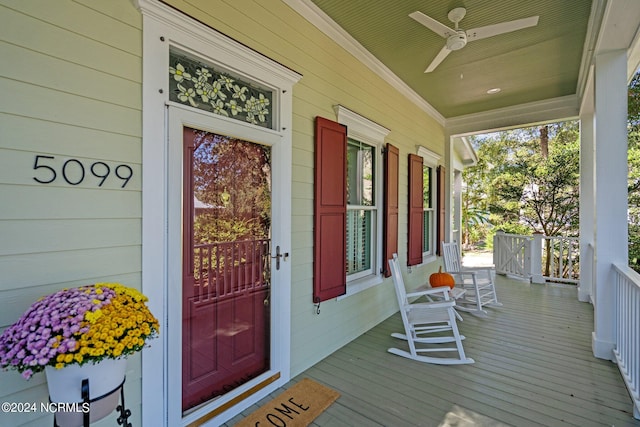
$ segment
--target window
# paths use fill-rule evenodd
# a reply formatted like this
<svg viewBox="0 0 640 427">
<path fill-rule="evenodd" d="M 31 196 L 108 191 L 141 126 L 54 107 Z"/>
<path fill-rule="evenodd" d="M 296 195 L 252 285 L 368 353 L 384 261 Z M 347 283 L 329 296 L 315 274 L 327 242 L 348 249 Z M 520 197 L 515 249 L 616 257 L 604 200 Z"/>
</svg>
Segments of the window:
<svg viewBox="0 0 640 427">
<path fill-rule="evenodd" d="M 377 232 L 378 206 L 378 201 L 376 197 L 376 181 L 377 177 L 376 168 L 376 147 L 348 138 L 347 149 L 347 207 L 346 246 L 347 250 L 346 261 L 346 271 L 348 280 L 357 278 L 372 274 L 375 263 L 375 253 Z"/>
<path fill-rule="evenodd" d="M 423 160 L 423 228 L 422 232 L 423 248 L 423 260 L 430 256 L 434 256 L 439 253 L 438 246 L 438 236 L 437 228 L 439 224 L 438 212 L 444 206 L 439 206 L 437 197 L 438 193 L 438 184 L 439 174 L 437 173 L 438 163 L 440 156 L 423 147 L 419 147 L 417 153 Z"/>
<path fill-rule="evenodd" d="M 381 126 L 341 106 L 336 106 L 337 122 L 347 126 L 347 173 L 346 182 L 347 200 L 346 253 L 345 266 L 347 277 L 347 294 L 351 294 L 381 281 L 380 273 L 383 268 L 382 249 L 382 158 L 382 150 L 385 138 L 389 131 Z"/>
<path fill-rule="evenodd" d="M 383 252 L 397 251 L 398 197 L 398 149 L 388 143 L 383 172 L 382 151 L 385 137 L 390 131 L 341 106 L 336 106 L 337 123 L 322 117 L 316 117 L 315 128 L 314 213 L 314 283 L 313 302 L 317 303 L 332 298 L 351 295 L 382 282 L 383 264 Z"/>
<path fill-rule="evenodd" d="M 434 232 L 435 222 L 435 209 L 434 211 L 435 202 L 433 199 L 434 190 L 433 186 L 435 174 L 432 167 L 428 166 L 423 166 L 423 246 L 423 257 L 433 255 L 433 249 L 434 245 L 432 239 L 435 234 Z"/>
</svg>

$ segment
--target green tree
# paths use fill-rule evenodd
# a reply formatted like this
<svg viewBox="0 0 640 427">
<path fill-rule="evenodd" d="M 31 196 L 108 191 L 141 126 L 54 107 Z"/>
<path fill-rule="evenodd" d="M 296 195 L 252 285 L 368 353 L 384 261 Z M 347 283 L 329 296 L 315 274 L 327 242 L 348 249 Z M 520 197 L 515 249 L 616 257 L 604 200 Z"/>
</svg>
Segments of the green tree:
<svg viewBox="0 0 640 427">
<path fill-rule="evenodd" d="M 629 224 L 629 265 L 640 273 L 640 73 L 636 73 L 629 86 L 628 97 L 628 199 Z"/>
<path fill-rule="evenodd" d="M 490 173 L 493 166 L 489 160 L 490 156 L 479 156 L 476 167 L 466 168 L 462 174 L 463 183 L 464 181 L 461 214 L 462 218 L 462 243 L 465 245 L 472 245 L 482 240 L 486 240 L 491 224 L 488 198 L 487 197 L 487 189 L 490 183 Z M 474 149 L 478 150 L 480 146 L 478 142 L 472 139 L 472 143 L 475 143 Z"/>
<path fill-rule="evenodd" d="M 521 129 L 471 137 L 479 156 L 478 165 L 464 171 L 463 178 L 467 184 L 462 216 L 473 216 L 473 211 L 490 210 L 489 222 L 505 232 L 517 234 L 527 234 L 533 230 L 549 235 L 565 234 L 574 236 L 578 234 L 578 180 L 579 158 L 578 128 L 576 121 L 550 125 L 541 132 L 536 128 Z M 628 92 L 628 207 L 629 229 L 629 265 L 640 273 L 640 71 L 631 80 Z M 471 230 L 478 227 L 471 222 L 465 222 L 470 228 L 465 231 L 465 236 L 473 235 Z M 548 142 L 546 146 L 540 134 L 547 134 Z M 543 156 L 545 148 L 549 150 L 549 156 Z"/>
<path fill-rule="evenodd" d="M 463 244 L 468 245 L 472 244 L 472 240 L 476 241 L 480 240 L 483 236 L 486 236 L 486 231 L 485 226 L 490 224 L 489 221 L 489 211 L 478 208 L 471 204 L 471 199 L 467 198 L 463 201 L 465 205 L 462 210 L 462 222 L 463 232 L 462 236 Z"/>
<path fill-rule="evenodd" d="M 464 204 L 463 209 L 484 209 L 490 212 L 489 222 L 507 233 L 522 234 L 541 233 L 551 236 L 561 235 L 578 236 L 579 188 L 579 123 L 571 121 L 546 125 L 541 127 L 505 131 L 471 138 L 480 158 L 478 165 L 465 171 L 463 176 L 467 185 L 467 196 L 471 196 L 473 201 L 470 205 Z"/>
</svg>

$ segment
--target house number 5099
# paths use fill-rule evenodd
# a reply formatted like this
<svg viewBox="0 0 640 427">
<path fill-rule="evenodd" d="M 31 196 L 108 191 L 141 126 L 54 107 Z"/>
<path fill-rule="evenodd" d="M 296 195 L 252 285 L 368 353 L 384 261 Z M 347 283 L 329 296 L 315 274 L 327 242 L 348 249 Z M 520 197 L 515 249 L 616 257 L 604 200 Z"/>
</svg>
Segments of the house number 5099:
<svg viewBox="0 0 640 427">
<path fill-rule="evenodd" d="M 37 155 L 36 154 L 33 169 L 39 172 L 33 179 L 37 182 L 43 184 L 49 184 L 54 182 L 58 176 L 59 171 L 63 179 L 70 185 L 78 185 L 84 181 L 85 177 L 89 174 L 97 179 L 96 183 L 98 187 L 102 186 L 110 175 L 112 171 L 111 167 L 107 163 L 100 161 L 93 162 L 86 168 L 80 160 L 73 158 L 66 160 L 58 170 L 55 166 L 55 156 Z M 113 172 L 116 178 L 122 181 L 121 189 L 125 187 L 133 176 L 133 171 L 131 167 L 125 164 L 120 164 L 114 167 Z"/>
</svg>

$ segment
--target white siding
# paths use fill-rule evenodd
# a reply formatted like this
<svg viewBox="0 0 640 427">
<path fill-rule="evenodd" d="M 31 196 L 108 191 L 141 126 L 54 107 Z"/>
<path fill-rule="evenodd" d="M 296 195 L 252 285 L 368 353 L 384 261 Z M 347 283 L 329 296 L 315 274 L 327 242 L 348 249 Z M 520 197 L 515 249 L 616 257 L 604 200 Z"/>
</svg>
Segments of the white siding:
<svg viewBox="0 0 640 427">
<path fill-rule="evenodd" d="M 104 281 L 119 281 L 134 287 L 140 287 L 141 257 L 141 16 L 129 0 L 102 1 L 94 0 L 22 1 L 0 0 L 0 106 L 0 329 L 11 325 L 37 297 L 64 287 Z M 15 372 L 0 372 L 0 400 L 11 402 L 47 402 L 45 375 L 39 374 L 27 382 Z M 132 424 L 140 425 L 140 356 L 129 360 L 126 388 L 127 406 L 133 411 Z M 0 414 L 0 425 L 51 425 L 51 414 L 37 412 L 29 414 Z M 62 175 L 62 167 L 69 159 L 76 159 L 85 166 L 85 178 L 77 185 L 68 184 Z M 54 168 L 59 176 L 50 184 L 37 183 L 33 178 L 47 179 L 47 170 L 33 170 L 36 155 L 54 156 L 43 163 Z M 111 174 L 100 188 L 98 178 L 91 174 L 90 167 L 94 162 L 105 162 L 111 167 Z M 134 175 L 124 189 L 113 169 L 121 164 L 131 167 Z M 78 164 L 72 160 L 66 171 L 71 182 L 80 180 Z M 96 425 L 115 425 L 113 415 Z"/>
</svg>

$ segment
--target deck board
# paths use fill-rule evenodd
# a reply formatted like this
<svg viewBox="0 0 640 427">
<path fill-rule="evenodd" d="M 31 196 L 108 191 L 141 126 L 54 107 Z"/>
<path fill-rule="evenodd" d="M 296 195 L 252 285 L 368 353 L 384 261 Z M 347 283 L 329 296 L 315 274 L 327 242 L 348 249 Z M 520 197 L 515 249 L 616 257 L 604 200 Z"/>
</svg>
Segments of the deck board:
<svg viewBox="0 0 640 427">
<path fill-rule="evenodd" d="M 391 332 L 401 332 L 402 324 L 399 314 L 392 316 L 295 378 L 285 388 L 305 377 L 311 378 L 340 392 L 342 396 L 313 422 L 318 427 L 367 426 L 538 426 L 640 426 L 640 422 L 632 417 L 632 404 L 617 367 L 612 362 L 594 358 L 591 348 L 591 333 L 593 329 L 593 310 L 592 305 L 578 302 L 576 290 L 573 286 L 531 284 L 498 276 L 497 290 L 504 307 L 490 309 L 488 318 L 478 318 L 464 312 L 459 328 L 466 337 L 464 342 L 465 352 L 477 362 L 471 365 L 447 366 L 424 364 L 391 354 L 386 351 L 390 346 L 404 348 L 406 344 L 391 337 Z"/>
</svg>

